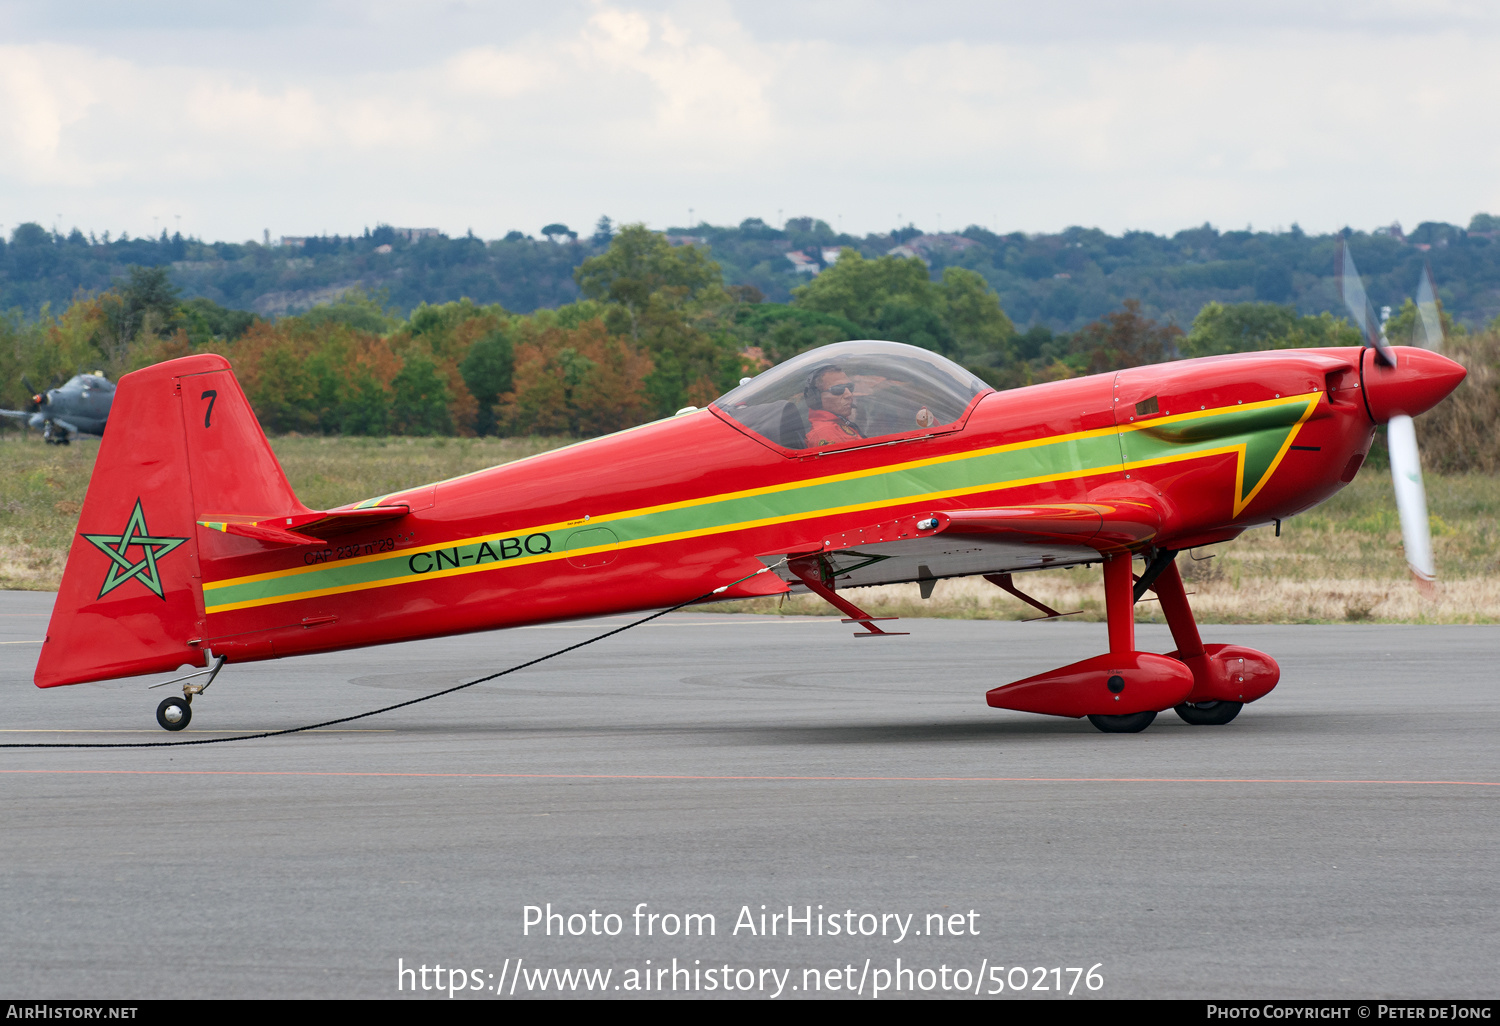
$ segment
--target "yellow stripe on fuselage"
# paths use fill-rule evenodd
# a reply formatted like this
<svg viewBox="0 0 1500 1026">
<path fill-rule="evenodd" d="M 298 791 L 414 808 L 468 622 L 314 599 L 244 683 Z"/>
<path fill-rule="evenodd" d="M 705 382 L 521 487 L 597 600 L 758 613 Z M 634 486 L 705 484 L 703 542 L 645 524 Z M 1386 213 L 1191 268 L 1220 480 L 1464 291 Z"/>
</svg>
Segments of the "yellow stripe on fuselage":
<svg viewBox="0 0 1500 1026">
<path fill-rule="evenodd" d="M 1271 466 L 1245 503 L 1239 503 L 1240 481 L 1236 482 L 1236 516 L 1272 475 L 1300 427 L 1315 408 L 1320 392 L 1156 418 L 1142 424 L 1114 425 L 888 465 L 610 513 L 509 530 L 509 535 L 548 534 L 562 529 L 600 526 L 614 521 L 899 472 L 1039 447 L 1126 433 L 1223 414 L 1307 402 L 1307 408 Z M 529 555 L 506 560 L 505 567 L 527 565 L 604 551 L 617 551 L 816 518 L 937 500 L 999 487 L 1014 488 L 1233 453 L 1240 454 L 1238 474 L 1243 476 L 1245 444 L 1239 443 L 1108 466 L 1072 469 L 1056 473 L 906 496 L 901 498 L 830 507 L 621 541 L 605 545 Z M 389 586 L 412 578 L 400 576 L 219 605 L 208 602 L 212 591 L 260 581 L 283 579 L 326 570 L 329 563 L 286 569 L 204 583 L 206 612 L 215 613 Z M 494 538 L 494 531 L 482 535 L 400 550 L 406 559 L 444 549 L 474 545 Z M 495 569 L 490 564 L 433 570 L 420 575 L 425 580 Z M 339 560 L 341 567 L 392 559 L 392 552 Z M 448 480 L 477 476 L 501 468 L 492 468 Z M 389 494 L 408 494 L 418 488 Z"/>
</svg>

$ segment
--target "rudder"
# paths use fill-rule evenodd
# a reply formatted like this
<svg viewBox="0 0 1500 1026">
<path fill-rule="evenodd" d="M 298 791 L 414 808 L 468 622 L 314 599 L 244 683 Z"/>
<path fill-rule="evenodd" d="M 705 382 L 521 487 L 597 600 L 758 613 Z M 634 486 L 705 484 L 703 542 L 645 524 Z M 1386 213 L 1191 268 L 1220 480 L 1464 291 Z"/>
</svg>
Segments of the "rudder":
<svg viewBox="0 0 1500 1026">
<path fill-rule="evenodd" d="M 34 678 L 39 688 L 172 670 L 184 664 L 206 666 L 199 518 L 205 513 L 226 509 L 270 517 L 308 512 L 295 497 L 226 359 L 213 354 L 199 354 L 145 368 L 120 378 L 107 432 L 100 448 Z"/>
</svg>

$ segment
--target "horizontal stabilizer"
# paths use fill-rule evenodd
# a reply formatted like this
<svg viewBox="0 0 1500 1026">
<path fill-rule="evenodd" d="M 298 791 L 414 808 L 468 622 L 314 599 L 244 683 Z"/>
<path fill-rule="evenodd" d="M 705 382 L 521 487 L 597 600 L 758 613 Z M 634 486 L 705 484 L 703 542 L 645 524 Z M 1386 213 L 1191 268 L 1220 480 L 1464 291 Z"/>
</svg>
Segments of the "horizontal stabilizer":
<svg viewBox="0 0 1500 1026">
<path fill-rule="evenodd" d="M 212 514 L 198 522 L 200 526 L 225 533 L 255 539 L 273 544 L 294 545 L 321 544 L 328 538 L 382 522 L 401 518 L 411 512 L 406 504 L 307 512 L 261 519 L 233 514 Z"/>
</svg>

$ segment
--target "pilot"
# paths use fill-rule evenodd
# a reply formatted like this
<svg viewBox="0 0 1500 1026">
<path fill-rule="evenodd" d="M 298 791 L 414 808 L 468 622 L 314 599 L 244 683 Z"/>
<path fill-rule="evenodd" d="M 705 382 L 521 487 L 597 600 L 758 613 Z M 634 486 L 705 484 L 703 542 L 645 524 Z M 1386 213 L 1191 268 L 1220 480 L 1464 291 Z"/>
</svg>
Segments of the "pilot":
<svg viewBox="0 0 1500 1026">
<path fill-rule="evenodd" d="M 803 391 L 809 412 L 810 428 L 807 434 L 807 443 L 809 447 L 834 445 L 865 437 L 852 421 L 855 404 L 854 385 L 846 373 L 837 365 L 825 365 L 812 372 Z"/>
</svg>

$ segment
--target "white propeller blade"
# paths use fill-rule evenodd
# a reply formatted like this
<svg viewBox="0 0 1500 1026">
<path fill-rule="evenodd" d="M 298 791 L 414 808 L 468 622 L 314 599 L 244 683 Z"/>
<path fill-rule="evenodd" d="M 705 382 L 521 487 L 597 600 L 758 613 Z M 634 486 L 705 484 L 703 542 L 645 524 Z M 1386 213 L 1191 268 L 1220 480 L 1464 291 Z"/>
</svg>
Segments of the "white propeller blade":
<svg viewBox="0 0 1500 1026">
<path fill-rule="evenodd" d="M 1402 414 L 1391 416 L 1387 426 L 1389 458 L 1406 556 L 1410 569 L 1420 585 L 1429 585 L 1436 577 L 1431 545 L 1429 520 L 1413 418 Z"/>
</svg>

